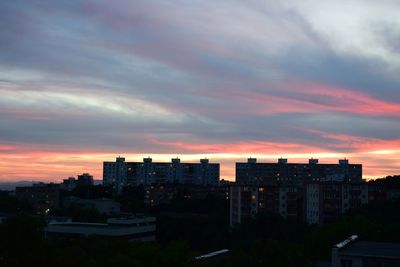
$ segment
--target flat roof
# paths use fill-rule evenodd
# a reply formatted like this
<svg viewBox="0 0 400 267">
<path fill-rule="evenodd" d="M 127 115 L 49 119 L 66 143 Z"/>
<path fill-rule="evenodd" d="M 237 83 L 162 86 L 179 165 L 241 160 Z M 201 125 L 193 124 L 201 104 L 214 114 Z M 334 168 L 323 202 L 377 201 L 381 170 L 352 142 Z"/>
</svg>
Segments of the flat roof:
<svg viewBox="0 0 400 267">
<path fill-rule="evenodd" d="M 278 166 L 283 165 L 300 166 L 304 165 L 305 166 L 313 165 L 307 162 L 302 163 L 300 162 L 291 162 L 280 164 L 282 163 L 276 162 L 258 162 L 254 163 L 244 162 L 236 162 L 236 164 L 240 164 L 259 165 L 274 165 Z M 318 163 L 314 166 L 341 166 L 340 163 Z M 351 166 L 362 166 L 362 164 L 360 163 L 349 163 L 346 165 Z"/>
<path fill-rule="evenodd" d="M 400 243 L 379 242 L 361 241 L 357 241 L 344 247 L 339 250 L 339 254 L 342 255 L 370 257 L 385 258 L 400 259 Z"/>
</svg>

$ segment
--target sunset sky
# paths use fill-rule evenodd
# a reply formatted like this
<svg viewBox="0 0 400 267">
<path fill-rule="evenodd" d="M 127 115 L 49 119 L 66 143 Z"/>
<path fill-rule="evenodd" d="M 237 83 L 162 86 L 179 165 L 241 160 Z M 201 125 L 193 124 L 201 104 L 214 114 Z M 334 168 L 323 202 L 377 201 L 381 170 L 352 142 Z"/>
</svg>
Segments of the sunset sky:
<svg viewBox="0 0 400 267">
<path fill-rule="evenodd" d="M 280 157 L 288 157 L 290 162 L 305 162 L 312 157 L 335 164 L 339 158 L 348 158 L 351 163 L 362 163 L 365 179 L 400 173 L 400 0 L 324 1 L 318 0 L 286 1 L 226 0 L 161 0 L 34 1 L 4 0 L 0 2 L 0 181 L 33 180 L 55 181 L 84 172 L 91 172 L 97 180 L 102 178 L 102 161 L 113 161 L 118 154 L 132 161 L 152 156 L 154 160 L 168 161 L 177 156 L 190 163 L 206 156 L 212 162 L 221 162 L 221 178 L 234 180 L 234 162 L 257 156 L 261 162 L 274 162 Z"/>
</svg>

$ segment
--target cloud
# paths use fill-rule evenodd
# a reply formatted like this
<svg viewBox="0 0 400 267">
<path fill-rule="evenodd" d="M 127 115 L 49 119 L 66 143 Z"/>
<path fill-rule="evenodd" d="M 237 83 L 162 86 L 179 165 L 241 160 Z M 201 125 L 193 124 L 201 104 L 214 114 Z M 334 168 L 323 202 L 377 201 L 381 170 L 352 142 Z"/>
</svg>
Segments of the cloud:
<svg viewBox="0 0 400 267">
<path fill-rule="evenodd" d="M 86 167 L 99 176 L 98 161 L 124 153 L 136 157 L 143 154 L 168 155 L 173 152 L 193 159 L 206 154 L 224 162 L 223 176 L 232 178 L 233 161 L 252 155 L 271 159 L 280 154 L 303 160 L 314 154 L 329 159 L 346 155 L 371 166 L 364 168 L 369 176 L 397 172 L 400 99 L 400 61 L 397 44 L 400 26 L 397 1 L 349 1 L 345 3 L 334 1 L 245 1 L 134 1 L 40 1 L 6 1 L 0 5 L 0 104 L 0 143 L 4 145 L 0 150 L 32 161 L 32 167 L 39 166 L 36 173 L 43 173 L 50 180 L 51 170 L 45 170 L 45 162 L 53 157 L 60 159 L 54 166 L 54 174 L 58 177 Z M 4 155 L 0 166 L 4 171 L 3 179 L 29 176 L 29 170 L 23 170 Z M 386 163 L 384 156 L 391 157 Z M 66 158 L 65 171 L 62 163 Z"/>
</svg>

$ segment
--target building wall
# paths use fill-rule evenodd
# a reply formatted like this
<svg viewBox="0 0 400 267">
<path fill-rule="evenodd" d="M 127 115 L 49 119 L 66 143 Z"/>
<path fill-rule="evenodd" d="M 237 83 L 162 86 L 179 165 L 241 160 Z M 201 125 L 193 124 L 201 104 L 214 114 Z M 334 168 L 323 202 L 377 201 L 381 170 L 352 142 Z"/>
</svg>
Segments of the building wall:
<svg viewBox="0 0 400 267">
<path fill-rule="evenodd" d="M 257 207 L 256 205 L 257 201 L 256 192 L 256 188 L 254 187 L 232 186 L 230 189 L 230 225 L 233 226 L 240 223 L 245 220 L 251 218 L 255 215 L 257 211 Z"/>
<path fill-rule="evenodd" d="M 277 186 L 252 186 L 234 185 L 230 187 L 230 222 L 231 226 L 238 224 L 247 219 L 254 218 L 257 214 L 264 213 L 273 213 L 278 214 L 287 219 L 292 218 L 300 218 L 302 211 L 302 192 L 296 187 L 287 186 L 283 187 Z"/>
<path fill-rule="evenodd" d="M 335 220 L 348 211 L 352 209 L 356 209 L 368 203 L 368 185 L 365 183 L 360 183 L 320 182 L 306 184 L 304 188 L 296 186 L 284 185 L 265 185 L 255 186 L 241 185 L 237 184 L 230 187 L 230 223 L 233 225 L 240 223 L 245 219 L 254 218 L 255 215 L 261 213 L 273 213 L 281 215 L 284 219 L 304 219 L 307 223 L 312 224 L 324 223 Z"/>
<path fill-rule="evenodd" d="M 343 185 L 342 194 L 342 212 L 346 212 L 350 210 L 359 208 L 368 203 L 368 185 L 366 184 L 345 184 Z"/>
<path fill-rule="evenodd" d="M 109 186 L 113 186 L 119 193 L 122 189 L 123 185 L 127 184 L 128 177 L 127 172 L 127 165 L 125 161 L 125 158 L 119 157 L 118 157 L 115 162 L 104 162 L 103 165 L 103 185 Z"/>
<path fill-rule="evenodd" d="M 218 163 L 209 163 L 207 159 L 203 159 L 198 163 L 181 163 L 179 159 L 172 159 L 171 163 L 159 162 L 153 162 L 151 158 L 144 158 L 142 162 L 125 162 L 125 158 L 117 158 L 116 162 L 103 162 L 103 184 L 108 186 L 112 185 L 119 193 L 124 185 L 134 185 L 132 186 L 143 185 L 174 183 L 204 185 L 216 185 L 219 183 L 220 167 Z"/>
<path fill-rule="evenodd" d="M 328 182 L 319 182 L 317 183 L 310 183 L 305 186 L 305 220 L 310 224 L 323 223 L 335 220 L 341 216 L 341 215 L 350 210 L 359 208 L 368 203 L 368 185 L 364 183 Z"/>
<path fill-rule="evenodd" d="M 305 211 L 306 217 L 306 221 L 310 224 L 318 224 L 319 222 L 320 199 L 319 192 L 319 184 L 315 183 L 311 184 L 306 185 L 306 192 L 305 196 L 306 200 L 306 213 Z"/>
<path fill-rule="evenodd" d="M 150 186 L 145 186 L 145 200 L 144 198 L 145 205 L 152 207 L 165 204 L 170 204 L 177 190 L 175 186 L 159 185 L 152 185 Z"/>
<path fill-rule="evenodd" d="M 247 163 L 236 163 L 236 182 L 242 184 L 267 184 L 279 182 L 284 183 L 290 182 L 300 186 L 303 182 L 324 181 L 337 181 L 358 182 L 362 180 L 362 164 L 349 164 L 347 160 L 339 160 L 339 164 L 319 164 L 317 159 L 310 159 L 308 164 L 304 163 L 287 163 L 287 159 L 279 159 L 277 163 L 257 163 L 256 159 L 250 158 Z"/>
<path fill-rule="evenodd" d="M 29 204 L 39 213 L 48 213 L 50 209 L 60 208 L 60 184 L 45 184 L 39 183 L 41 184 L 35 184 L 29 187 L 16 187 L 16 197 L 20 200 L 28 201 Z"/>
</svg>

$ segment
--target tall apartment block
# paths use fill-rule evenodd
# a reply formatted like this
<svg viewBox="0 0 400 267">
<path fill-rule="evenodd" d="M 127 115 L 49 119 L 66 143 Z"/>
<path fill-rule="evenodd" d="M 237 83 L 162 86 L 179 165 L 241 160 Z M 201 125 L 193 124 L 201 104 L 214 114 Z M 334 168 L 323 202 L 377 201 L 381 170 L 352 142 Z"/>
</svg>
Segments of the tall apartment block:
<svg viewBox="0 0 400 267">
<path fill-rule="evenodd" d="M 302 192 L 300 188 L 293 186 L 252 186 L 234 185 L 230 187 L 230 225 L 240 224 L 244 220 L 254 218 L 259 213 L 273 213 L 281 215 L 281 216 L 286 219 L 300 218 L 303 209 Z"/>
<path fill-rule="evenodd" d="M 257 163 L 256 158 L 249 158 L 247 163 L 236 163 L 236 184 L 230 188 L 230 224 L 234 225 L 241 222 L 247 218 L 252 218 L 259 212 L 270 212 L 278 214 L 285 218 L 301 218 L 311 224 L 327 222 L 335 219 L 347 211 L 359 207 L 368 202 L 368 186 L 362 179 L 362 164 L 349 164 L 348 160 L 339 160 L 338 164 L 319 164 L 317 159 L 310 159 L 308 163 L 288 163 L 287 159 L 279 159 L 277 163 Z"/>
<path fill-rule="evenodd" d="M 362 182 L 362 164 L 349 164 L 348 159 L 343 159 L 339 160 L 338 164 L 322 164 L 318 163 L 318 159 L 310 159 L 308 163 L 288 163 L 287 159 L 279 159 L 277 163 L 258 163 L 256 158 L 249 158 L 246 163 L 236 163 L 236 182 L 240 184 L 255 185 L 265 185 L 278 183 L 281 184 L 293 184 L 301 186 L 306 182 L 325 181 L 356 182 Z"/>
<path fill-rule="evenodd" d="M 312 224 L 324 223 L 332 221 L 340 217 L 341 215 L 350 210 L 359 208 L 368 203 L 368 187 L 367 183 L 354 183 L 332 182 L 325 183 L 311 183 L 306 185 L 305 190 L 305 219 L 307 223 Z"/>
<path fill-rule="evenodd" d="M 124 185 L 146 185 L 172 183 L 202 185 L 216 185 L 219 183 L 220 169 L 220 165 L 217 163 L 209 163 L 209 159 L 201 159 L 199 163 L 181 163 L 179 158 L 172 159 L 171 162 L 153 162 L 151 158 L 144 158 L 142 162 L 126 162 L 124 157 L 118 157 L 115 162 L 103 162 L 103 185 L 113 185 L 117 191 L 121 190 Z"/>
</svg>

